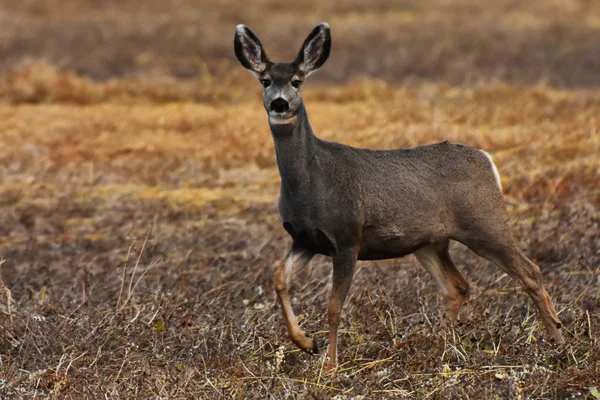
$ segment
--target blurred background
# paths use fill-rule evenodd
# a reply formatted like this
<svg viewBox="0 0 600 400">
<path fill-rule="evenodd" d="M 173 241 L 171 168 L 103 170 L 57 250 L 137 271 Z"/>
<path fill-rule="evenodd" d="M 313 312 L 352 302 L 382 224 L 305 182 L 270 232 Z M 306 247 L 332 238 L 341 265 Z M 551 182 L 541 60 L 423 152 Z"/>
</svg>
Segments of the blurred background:
<svg viewBox="0 0 600 400">
<path fill-rule="evenodd" d="M 286 61 L 294 58 L 304 38 L 315 24 L 325 19 L 332 27 L 334 46 L 328 67 L 315 76 L 316 80 L 329 83 L 346 82 L 358 76 L 366 76 L 403 84 L 425 80 L 458 83 L 472 83 L 494 79 L 527 84 L 544 82 L 557 87 L 580 88 L 597 86 L 600 81 L 600 3 L 593 0 L 534 0 L 525 2 L 517 0 L 488 1 L 462 0 L 399 1 L 385 0 L 362 1 L 358 0 L 332 1 L 301 0 L 292 2 L 260 0 L 245 5 L 233 0 L 205 1 L 183 0 L 25 0 L 21 1 L 1 0 L 0 5 L 0 69 L 5 72 L 37 61 L 97 81 L 125 78 L 150 77 L 208 81 L 225 78 L 238 69 L 231 49 L 235 24 L 243 23 L 251 27 L 263 42 L 272 59 Z"/>
<path fill-rule="evenodd" d="M 0 0 L 0 398 L 295 398 L 299 399 L 422 398 L 598 398 L 600 359 L 600 239 L 600 0 L 338 0 L 247 1 L 137 0 Z M 272 60 L 292 61 L 312 28 L 323 20 L 331 25 L 333 44 L 331 58 L 301 89 L 312 127 L 320 138 L 380 150 L 451 140 L 484 149 L 495 157 L 518 246 L 542 268 L 543 280 L 565 327 L 566 347 L 547 346 L 531 301 L 507 275 L 456 243 L 451 256 L 472 286 L 462 325 L 451 331 L 437 330 L 442 311 L 439 288 L 413 258 L 360 263 L 343 317 L 340 351 L 343 374 L 323 377 L 324 357 L 301 354 L 288 339 L 272 287 L 273 268 L 291 247 L 276 211 L 280 180 L 259 84 L 236 60 L 233 50 L 234 27 L 241 22 L 255 31 Z M 318 257 L 294 278 L 293 303 L 304 329 L 325 349 L 330 258 Z"/>
</svg>

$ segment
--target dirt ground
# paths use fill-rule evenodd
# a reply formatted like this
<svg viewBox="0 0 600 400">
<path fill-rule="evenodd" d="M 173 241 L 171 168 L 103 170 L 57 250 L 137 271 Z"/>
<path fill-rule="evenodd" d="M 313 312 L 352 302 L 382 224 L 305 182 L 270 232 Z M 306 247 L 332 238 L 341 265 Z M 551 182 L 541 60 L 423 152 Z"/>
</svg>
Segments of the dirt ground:
<svg viewBox="0 0 600 400">
<path fill-rule="evenodd" d="M 600 398 L 600 41 L 600 5 L 593 1 L 429 1 L 320 2 L 303 0 L 291 4 L 262 0 L 249 7 L 233 1 L 200 2 L 190 1 L 0 0 L 0 398 L 396 399 Z M 235 24 L 246 23 L 257 33 L 273 59 L 292 59 L 311 28 L 323 19 L 332 25 L 333 54 L 324 68 L 309 79 L 303 93 L 311 123 L 318 137 L 360 147 L 387 149 L 449 140 L 485 149 L 493 155 L 500 172 L 511 223 L 521 249 L 541 267 L 544 283 L 563 321 L 566 344 L 548 344 L 533 305 L 520 286 L 495 267 L 456 243 L 451 254 L 471 286 L 471 297 L 456 328 L 439 329 L 442 311 L 439 289 L 412 256 L 395 260 L 360 263 L 346 307 L 340 337 L 340 372 L 327 377 L 324 352 L 312 357 L 297 350 L 288 338 L 272 284 L 274 266 L 291 246 L 276 212 L 279 178 L 259 84 L 234 60 L 232 43 Z M 327 337 L 326 311 L 331 263 L 327 257 L 318 257 L 294 277 L 293 302 L 303 328 L 325 349 Z"/>
</svg>

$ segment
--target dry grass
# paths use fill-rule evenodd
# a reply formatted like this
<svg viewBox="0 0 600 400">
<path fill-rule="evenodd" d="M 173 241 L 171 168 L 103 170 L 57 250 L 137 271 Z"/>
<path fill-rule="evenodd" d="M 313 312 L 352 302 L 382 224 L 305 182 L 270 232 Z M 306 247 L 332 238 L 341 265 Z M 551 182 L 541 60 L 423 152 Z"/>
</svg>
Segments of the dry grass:
<svg viewBox="0 0 600 400">
<path fill-rule="evenodd" d="M 151 2 L 146 10 L 147 36 L 160 56 L 143 65 L 115 64 L 125 72 L 116 75 L 106 65 L 114 55 L 101 46 L 96 53 L 98 76 L 86 69 L 79 47 L 63 42 L 67 62 L 60 63 L 62 48 L 44 47 L 45 37 L 30 51 L 48 61 L 23 60 L 13 51 L 0 85 L 0 398 L 339 398 L 599 398 L 600 382 L 600 91 L 576 88 L 596 81 L 598 75 L 586 72 L 597 60 L 576 51 L 529 53 L 548 24 L 555 26 L 564 49 L 581 49 L 595 25 L 595 3 L 532 3 L 518 13 L 512 1 L 496 2 L 487 9 L 470 2 L 435 2 L 438 8 L 408 2 L 391 10 L 385 0 L 366 10 L 358 1 L 325 6 L 305 1 L 302 19 L 284 9 L 273 10 L 284 33 L 262 21 L 259 11 L 233 9 L 227 2 L 207 7 L 201 16 L 184 0 L 177 9 L 171 3 Z M 256 23 L 267 48 L 286 48 L 281 38 L 299 32 L 321 12 L 332 24 L 337 54 L 320 74 L 329 85 L 307 84 L 304 95 L 313 127 L 320 137 L 362 147 L 393 148 L 449 140 L 484 148 L 496 157 L 513 226 L 522 249 L 543 268 L 544 281 L 566 327 L 566 345 L 547 345 L 531 302 L 515 282 L 459 245 L 451 249 L 457 264 L 472 285 L 472 297 L 456 330 L 438 330 L 442 305 L 436 285 L 412 258 L 360 264 L 345 312 L 341 337 L 341 372 L 333 377 L 324 376 L 324 355 L 311 357 L 296 350 L 288 339 L 272 287 L 273 266 L 291 244 L 275 213 L 279 179 L 259 87 L 245 71 L 231 65 L 231 38 L 235 22 Z M 0 16 L 19 14 L 34 33 L 81 29 L 73 16 L 76 10 L 88 10 L 80 24 L 105 24 L 121 50 L 147 46 L 134 40 L 141 25 L 126 24 L 132 1 L 110 12 L 93 2 L 66 1 L 61 15 L 40 2 L 7 3 Z M 327 335 L 325 318 L 330 260 L 319 257 L 295 278 L 294 301 L 304 329 L 314 333 L 323 349 Z M 391 66 L 374 79 L 351 77 L 359 71 L 373 72 L 376 66 L 353 59 L 370 44 L 377 60 L 386 46 L 407 44 L 406 65 L 391 57 L 400 72 L 430 64 L 430 49 L 417 47 L 437 37 L 446 37 L 443 61 L 408 85 L 398 85 Z M 168 48 L 164 32 L 186 36 L 182 19 L 201 20 L 213 15 L 214 36 L 203 36 L 200 43 L 207 72 L 184 81 L 167 76 L 164 63 L 190 59 L 183 53 L 179 59 L 170 53 L 187 49 L 188 41 Z M 548 79 L 528 69 L 536 56 L 548 60 Z M 492 52 L 505 73 L 491 73 L 482 60 Z M 4 34 L 28 43 L 18 23 Z M 580 25 L 569 25 L 580 10 L 589 10 Z M 468 17 L 474 19 L 451 35 L 449 28 Z M 415 15 L 429 22 L 430 33 L 418 28 Z M 407 30 L 409 40 L 424 40 L 414 45 L 393 36 Z M 567 56 L 582 66 L 571 76 Z M 479 44 L 466 37 L 472 33 L 482 33 Z M 380 41 L 383 27 L 389 27 L 389 38 Z M 499 43 L 497 31 L 512 33 Z M 361 38 L 355 48 L 350 33 Z"/>
</svg>

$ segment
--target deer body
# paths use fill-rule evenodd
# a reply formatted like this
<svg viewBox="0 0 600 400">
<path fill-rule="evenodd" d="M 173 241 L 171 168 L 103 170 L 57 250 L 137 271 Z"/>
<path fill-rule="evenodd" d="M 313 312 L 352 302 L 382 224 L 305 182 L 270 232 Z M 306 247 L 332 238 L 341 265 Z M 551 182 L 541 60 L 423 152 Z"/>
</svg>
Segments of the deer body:
<svg viewBox="0 0 600 400">
<path fill-rule="evenodd" d="M 389 150 L 377 150 L 361 149 L 321 140 L 314 135 L 303 113 L 292 134 L 285 134 L 289 126 L 274 125 L 273 135 L 282 180 L 279 204 L 279 211 L 283 225 L 295 242 L 318 254 L 333 256 L 341 246 L 359 246 L 358 260 L 373 260 L 399 257 L 409 254 L 426 245 L 449 239 L 460 240 L 462 230 L 472 232 L 468 225 L 471 220 L 477 220 L 479 211 L 485 218 L 490 212 L 483 207 L 493 199 L 496 206 L 503 201 L 489 160 L 483 152 L 470 147 L 447 142 L 407 149 Z M 496 209 L 501 218 L 506 218 L 503 206 Z"/>
<path fill-rule="evenodd" d="M 289 291 L 292 269 L 308 263 L 316 253 L 331 256 L 333 260 L 332 286 L 328 308 L 330 369 L 337 365 L 337 334 L 342 308 L 351 284 L 357 260 L 370 260 L 394 258 L 413 253 L 422 265 L 439 284 L 444 298 L 445 318 L 450 324 L 455 322 L 460 308 L 467 297 L 469 285 L 456 268 L 448 254 L 449 240 L 459 241 L 481 256 L 494 262 L 508 274 L 521 281 L 526 291 L 537 306 L 550 338 L 561 343 L 560 323 L 550 299 L 542 286 L 540 269 L 518 250 L 507 222 L 508 217 L 496 168 L 487 153 L 468 146 L 446 142 L 406 149 L 388 150 L 361 149 L 322 140 L 314 135 L 298 90 L 304 79 L 322 65 L 328 57 L 331 44 L 328 24 L 319 24 L 308 37 L 294 63 L 271 63 L 258 39 L 247 27 L 241 25 L 236 28 L 235 46 L 236 54 L 241 63 L 258 77 L 265 88 L 263 99 L 269 118 L 281 179 L 281 188 L 278 208 L 283 226 L 293 240 L 292 248 L 277 270 L 274 283 L 291 340 L 310 354 L 317 351 L 316 344 L 299 326 L 291 306 Z"/>
</svg>

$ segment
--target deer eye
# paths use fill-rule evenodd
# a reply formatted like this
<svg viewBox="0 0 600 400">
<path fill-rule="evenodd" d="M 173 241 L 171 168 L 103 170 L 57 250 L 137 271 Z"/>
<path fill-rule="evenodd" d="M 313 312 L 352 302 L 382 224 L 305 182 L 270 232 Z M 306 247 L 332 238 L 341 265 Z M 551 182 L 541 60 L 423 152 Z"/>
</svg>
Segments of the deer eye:
<svg viewBox="0 0 600 400">
<path fill-rule="evenodd" d="M 272 81 L 269 79 L 261 79 L 260 82 L 263 86 L 264 88 L 268 88 L 271 84 Z"/>
<path fill-rule="evenodd" d="M 299 88 L 301 86 L 302 82 L 301 80 L 295 79 L 297 80 L 292 80 L 291 85 L 295 88 Z"/>
</svg>

